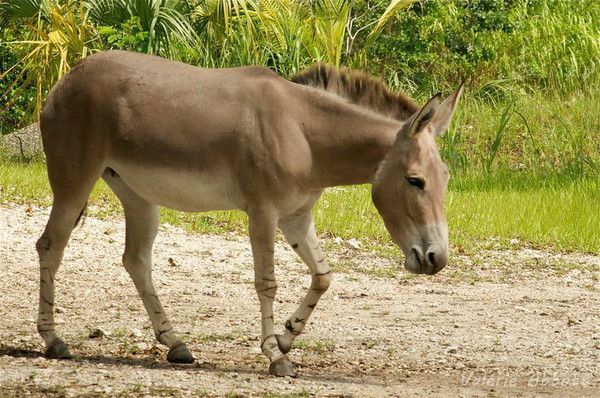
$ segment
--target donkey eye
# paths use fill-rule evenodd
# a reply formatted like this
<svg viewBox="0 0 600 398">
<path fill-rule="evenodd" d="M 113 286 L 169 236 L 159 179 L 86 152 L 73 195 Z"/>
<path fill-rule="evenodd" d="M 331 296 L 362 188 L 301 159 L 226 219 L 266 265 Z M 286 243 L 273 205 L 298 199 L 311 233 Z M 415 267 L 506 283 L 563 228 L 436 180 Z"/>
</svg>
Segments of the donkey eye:
<svg viewBox="0 0 600 398">
<path fill-rule="evenodd" d="M 406 178 L 409 184 L 423 190 L 425 185 L 425 181 L 421 178 L 415 177 L 408 177 Z"/>
</svg>

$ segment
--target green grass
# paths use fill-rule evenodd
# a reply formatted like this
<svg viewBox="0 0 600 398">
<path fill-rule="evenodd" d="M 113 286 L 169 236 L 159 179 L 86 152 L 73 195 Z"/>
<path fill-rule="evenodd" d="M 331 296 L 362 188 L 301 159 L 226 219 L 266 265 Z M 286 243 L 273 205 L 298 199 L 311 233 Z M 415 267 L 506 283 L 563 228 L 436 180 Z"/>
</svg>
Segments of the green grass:
<svg viewBox="0 0 600 398">
<path fill-rule="evenodd" d="M 517 176 L 513 179 L 519 183 L 512 186 L 508 181 L 504 186 L 488 187 L 456 188 L 451 191 L 447 203 L 447 211 L 453 242 L 466 244 L 473 239 L 499 238 L 505 243 L 511 239 L 517 239 L 524 243 L 530 243 L 536 246 L 549 246 L 559 250 L 577 250 L 600 254 L 600 180 L 593 178 L 577 179 L 571 182 L 567 182 L 547 177 L 535 177 L 528 179 Z M 507 181 L 512 176 L 506 175 Z"/>
<path fill-rule="evenodd" d="M 506 174 L 501 177 L 492 177 L 487 184 L 484 177 L 458 179 L 451 184 L 446 203 L 446 212 L 449 225 L 451 244 L 465 247 L 493 238 L 499 239 L 499 243 L 507 247 L 512 238 L 536 246 L 552 248 L 558 250 L 600 253 L 600 179 L 580 179 L 570 182 L 562 178 L 532 177 Z M 335 235 L 347 238 L 373 238 L 377 240 L 387 240 L 387 233 L 370 200 L 369 186 L 335 188 L 324 195 L 316 211 L 316 218 L 319 231 L 329 231 Z M 510 184 L 512 178 L 516 183 Z"/>
<path fill-rule="evenodd" d="M 483 175 L 455 178 L 451 181 L 446 206 L 452 244 L 466 249 L 491 239 L 505 247 L 511 246 L 510 241 L 517 238 L 520 244 L 528 244 L 538 247 L 548 247 L 556 250 L 600 253 L 600 179 L 592 177 L 547 176 L 508 171 L 503 173 L 497 172 L 487 177 Z M 371 202 L 369 185 L 331 188 L 325 192 L 315 211 L 318 231 L 343 238 L 356 238 L 369 241 L 389 242 L 389 238 L 381 220 Z M 6 159 L 0 162 L 0 201 L 49 206 L 52 202 L 44 165 L 36 162 L 27 163 Z M 226 212 L 184 213 L 163 209 L 162 221 L 201 233 L 222 233 L 226 231 L 244 232 L 246 226 L 246 215 L 236 211 Z M 120 205 L 110 190 L 103 182 L 98 182 L 90 198 L 91 214 L 101 217 L 121 214 Z"/>
<path fill-rule="evenodd" d="M 508 98 L 499 102 L 478 98 L 483 95 L 479 92 L 466 92 L 457 109 L 453 122 L 453 127 L 439 141 L 441 154 L 450 167 L 454 174 L 494 172 L 502 169 L 533 172 L 540 174 L 570 174 L 591 176 L 600 174 L 600 115 L 597 111 L 600 107 L 600 80 L 590 84 L 587 91 L 565 96 L 554 93 L 540 93 L 522 94 L 517 87 L 512 87 L 513 92 L 507 93 Z"/>
<path fill-rule="evenodd" d="M 293 346 L 294 349 L 299 349 L 304 351 L 313 352 L 319 354 L 326 354 L 335 351 L 335 343 L 330 340 L 309 340 L 299 339 L 294 341 Z"/>
</svg>

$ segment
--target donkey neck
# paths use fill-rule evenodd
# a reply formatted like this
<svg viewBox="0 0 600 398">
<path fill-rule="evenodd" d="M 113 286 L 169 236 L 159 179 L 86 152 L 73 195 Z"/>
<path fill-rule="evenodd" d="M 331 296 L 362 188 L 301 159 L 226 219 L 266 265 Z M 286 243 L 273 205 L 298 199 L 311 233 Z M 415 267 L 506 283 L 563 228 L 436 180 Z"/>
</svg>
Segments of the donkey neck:
<svg viewBox="0 0 600 398">
<path fill-rule="evenodd" d="M 311 148 L 313 165 L 310 184 L 322 187 L 368 183 L 372 182 L 379 164 L 385 157 L 392 147 L 401 128 L 403 123 L 348 103 L 332 95 L 323 93 L 317 100 L 310 118 L 305 125 L 305 134 Z"/>
</svg>

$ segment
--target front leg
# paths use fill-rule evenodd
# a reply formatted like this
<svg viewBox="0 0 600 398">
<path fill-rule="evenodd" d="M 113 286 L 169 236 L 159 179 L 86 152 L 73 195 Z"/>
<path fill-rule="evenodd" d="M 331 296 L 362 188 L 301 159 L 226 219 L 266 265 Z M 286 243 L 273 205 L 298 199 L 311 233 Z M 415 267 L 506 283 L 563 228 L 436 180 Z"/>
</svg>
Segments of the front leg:
<svg viewBox="0 0 600 398">
<path fill-rule="evenodd" d="M 269 372 L 277 376 L 297 376 L 293 365 L 286 355 L 280 351 L 274 330 L 273 304 L 277 289 L 274 270 L 274 239 L 277 221 L 274 212 L 261 211 L 249 213 L 249 231 L 254 261 L 255 277 L 255 286 L 260 304 L 262 332 L 261 347 L 263 354 L 270 360 Z"/>
<path fill-rule="evenodd" d="M 321 248 L 321 244 L 316 234 L 311 209 L 284 219 L 280 221 L 280 227 L 290 245 L 299 255 L 303 261 L 310 269 L 312 279 L 310 288 L 299 307 L 287 321 L 285 325 L 286 330 L 283 335 L 278 335 L 277 339 L 281 352 L 286 353 L 290 351 L 293 341 L 303 330 L 308 320 L 321 297 L 329 287 L 331 280 L 331 272 Z"/>
</svg>

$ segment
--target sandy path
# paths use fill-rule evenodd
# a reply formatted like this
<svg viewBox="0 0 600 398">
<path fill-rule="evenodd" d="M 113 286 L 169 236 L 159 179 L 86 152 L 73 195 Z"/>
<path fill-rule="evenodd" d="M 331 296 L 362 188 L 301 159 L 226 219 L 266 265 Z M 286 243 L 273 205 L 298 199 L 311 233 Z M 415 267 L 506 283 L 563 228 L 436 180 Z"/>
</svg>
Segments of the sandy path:
<svg viewBox="0 0 600 398">
<path fill-rule="evenodd" d="M 4 205 L 0 209 L 0 396 L 9 395 L 201 395 L 258 396 L 282 394 L 328 396 L 600 396 L 600 257 L 585 255 L 562 255 L 529 250 L 484 252 L 475 256 L 454 256 L 452 266 L 435 277 L 412 277 L 401 271 L 394 277 L 388 275 L 394 260 L 328 242 L 331 265 L 340 270 L 291 356 L 299 369 L 299 379 L 278 379 L 266 374 L 267 362 L 259 352 L 259 311 L 253 285 L 252 261 L 246 236 L 202 236 L 163 225 L 155 245 L 154 276 L 159 293 L 176 329 L 198 357 L 195 365 L 174 367 L 166 362 L 166 349 L 157 345 L 137 293 L 120 263 L 124 237 L 123 221 L 88 218 L 83 227 L 76 229 L 59 273 L 56 298 L 60 333 L 77 357 L 71 361 L 44 360 L 42 343 L 35 330 L 38 287 L 38 269 L 34 246 L 47 218 L 48 210 Z M 275 318 L 282 324 L 309 285 L 308 274 L 291 249 L 280 243 L 276 249 L 279 289 Z M 89 332 L 98 327 L 107 333 L 104 338 L 89 339 Z"/>
</svg>

